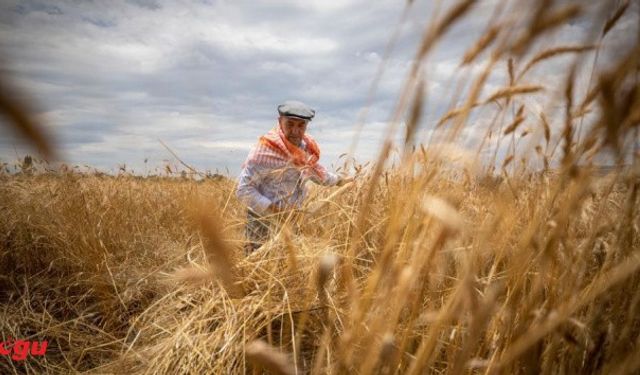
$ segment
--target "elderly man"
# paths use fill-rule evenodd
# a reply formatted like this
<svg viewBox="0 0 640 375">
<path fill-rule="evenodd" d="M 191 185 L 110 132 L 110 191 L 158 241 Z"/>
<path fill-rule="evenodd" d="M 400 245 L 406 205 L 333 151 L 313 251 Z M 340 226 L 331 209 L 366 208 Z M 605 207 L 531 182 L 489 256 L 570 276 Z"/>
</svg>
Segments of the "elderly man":
<svg viewBox="0 0 640 375">
<path fill-rule="evenodd" d="M 243 165 L 243 169 L 239 177 L 237 192 L 237 197 L 248 206 L 248 220 L 245 232 L 246 239 L 245 254 L 249 254 L 261 246 L 268 238 L 270 227 L 265 217 L 287 209 L 300 207 L 305 196 L 305 182 L 309 180 L 325 186 L 342 185 L 351 180 L 342 178 L 328 171 L 318 163 L 320 152 L 318 145 L 306 132 L 307 125 L 314 117 L 316 111 L 305 104 L 297 101 L 287 101 L 278 106 L 279 117 L 277 125 L 271 130 L 260 138 L 258 144 L 253 147 Z"/>
</svg>

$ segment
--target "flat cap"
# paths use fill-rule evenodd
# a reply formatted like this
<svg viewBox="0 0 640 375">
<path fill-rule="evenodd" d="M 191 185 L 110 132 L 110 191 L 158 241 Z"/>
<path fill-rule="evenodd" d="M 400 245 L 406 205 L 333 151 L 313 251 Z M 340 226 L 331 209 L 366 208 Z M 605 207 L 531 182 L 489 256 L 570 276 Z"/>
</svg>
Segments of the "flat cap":
<svg viewBox="0 0 640 375">
<path fill-rule="evenodd" d="M 294 117 L 303 119 L 307 120 L 311 120 L 315 114 L 315 110 L 303 103 L 298 101 L 286 101 L 278 106 L 278 111 L 281 116 Z"/>
</svg>

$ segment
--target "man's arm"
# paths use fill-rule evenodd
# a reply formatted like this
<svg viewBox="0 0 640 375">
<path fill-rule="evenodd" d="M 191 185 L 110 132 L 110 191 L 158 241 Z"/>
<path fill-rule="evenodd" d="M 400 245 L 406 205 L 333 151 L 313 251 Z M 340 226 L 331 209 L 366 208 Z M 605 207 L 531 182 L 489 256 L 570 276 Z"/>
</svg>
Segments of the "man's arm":
<svg viewBox="0 0 640 375">
<path fill-rule="evenodd" d="M 255 185 L 259 176 L 256 172 L 255 167 L 250 163 L 248 163 L 243 169 L 239 177 L 236 195 L 240 201 L 244 203 L 255 212 L 259 214 L 266 214 L 270 212 L 273 202 L 258 191 Z"/>
<path fill-rule="evenodd" d="M 346 178 L 340 176 L 334 173 L 327 171 L 324 166 L 318 164 L 318 169 L 322 171 L 324 175 L 324 179 L 317 177 L 312 179 L 315 183 L 326 186 L 342 186 L 354 180 L 352 177 Z"/>
<path fill-rule="evenodd" d="M 339 176 L 335 174 L 328 171 L 323 165 L 317 164 L 316 168 L 317 168 L 320 173 L 324 175 L 324 178 L 322 178 L 317 174 L 312 172 L 310 179 L 315 183 L 325 186 L 334 186 L 339 182 L 340 178 Z"/>
</svg>

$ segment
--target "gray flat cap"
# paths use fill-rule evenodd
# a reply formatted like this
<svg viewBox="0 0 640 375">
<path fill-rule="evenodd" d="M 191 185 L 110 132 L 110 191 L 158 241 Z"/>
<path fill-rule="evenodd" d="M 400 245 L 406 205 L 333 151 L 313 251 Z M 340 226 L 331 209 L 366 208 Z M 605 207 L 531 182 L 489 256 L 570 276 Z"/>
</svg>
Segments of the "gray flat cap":
<svg viewBox="0 0 640 375">
<path fill-rule="evenodd" d="M 311 120 L 315 114 L 315 110 L 303 103 L 298 101 L 285 101 L 284 103 L 278 106 L 278 111 L 281 116 L 295 117 L 307 120 Z"/>
</svg>

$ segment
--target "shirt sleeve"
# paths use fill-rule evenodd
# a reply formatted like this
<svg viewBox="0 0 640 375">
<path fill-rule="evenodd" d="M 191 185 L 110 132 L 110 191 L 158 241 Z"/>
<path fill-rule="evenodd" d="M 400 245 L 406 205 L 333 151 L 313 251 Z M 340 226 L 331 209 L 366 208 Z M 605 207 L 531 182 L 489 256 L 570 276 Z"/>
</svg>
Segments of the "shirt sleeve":
<svg viewBox="0 0 640 375">
<path fill-rule="evenodd" d="M 259 177 L 253 165 L 249 163 L 243 169 L 238 179 L 238 185 L 236 195 L 240 201 L 246 204 L 252 210 L 259 214 L 265 214 L 272 202 L 270 199 L 261 194 L 256 187 L 256 184 Z"/>
<path fill-rule="evenodd" d="M 324 175 L 324 179 L 318 178 L 312 178 L 312 182 L 313 181 L 318 184 L 326 186 L 332 186 L 336 185 L 339 180 L 339 176 L 333 173 L 328 171 L 325 167 L 319 164 L 318 163 L 317 168 L 322 171 Z"/>
</svg>

